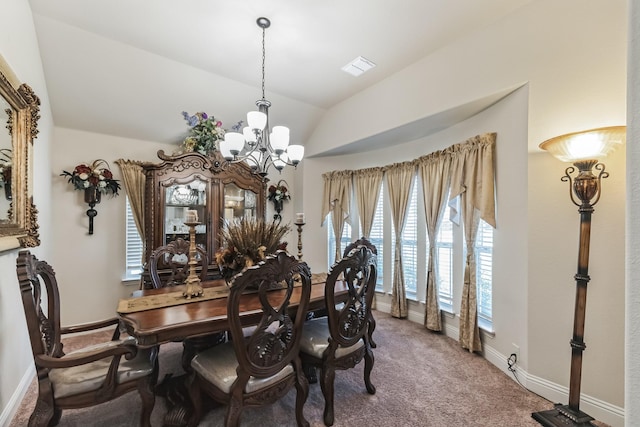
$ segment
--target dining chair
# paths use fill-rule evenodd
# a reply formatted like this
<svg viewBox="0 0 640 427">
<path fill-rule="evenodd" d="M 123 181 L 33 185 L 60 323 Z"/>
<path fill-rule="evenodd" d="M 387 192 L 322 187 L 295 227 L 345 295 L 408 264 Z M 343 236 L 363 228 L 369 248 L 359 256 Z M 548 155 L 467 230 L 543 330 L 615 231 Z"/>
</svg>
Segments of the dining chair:
<svg viewBox="0 0 640 427">
<path fill-rule="evenodd" d="M 377 255 L 377 250 L 376 246 L 371 243 L 367 238 L 363 236 L 359 239 L 347 245 L 343 253 L 343 257 L 347 255 L 350 251 L 360 245 L 364 245 L 370 249 L 374 255 Z M 370 315 L 368 328 L 368 332 L 370 343 L 372 348 L 378 347 L 373 338 L 373 333 L 376 327 L 376 322 L 373 316 L 370 311 Z M 375 295 L 374 298 L 375 301 Z"/>
<path fill-rule="evenodd" d="M 325 286 L 325 305 L 327 309 L 327 317 L 311 319 L 305 323 L 300 348 L 303 366 L 320 368 L 320 384 L 325 403 L 323 418 L 325 425 L 330 426 L 334 424 L 334 391 L 335 371 L 353 368 L 364 359 L 364 381 L 368 394 L 375 394 L 376 390 L 370 379 L 374 363 L 374 359 L 369 332 L 369 327 L 372 317 L 371 310 L 376 280 L 376 256 L 368 245 L 359 245 L 353 249 L 330 269 Z M 336 282 L 342 280 L 346 284 L 348 297 L 345 301 L 337 301 L 334 293 Z"/>
<path fill-rule="evenodd" d="M 306 263 L 297 260 L 283 251 L 279 251 L 264 260 L 235 276 L 230 285 L 227 309 L 232 341 L 197 354 L 191 362 L 193 372 L 189 380 L 189 393 L 194 409 L 188 425 L 196 426 L 202 418 L 202 398 L 201 393 L 205 393 L 218 402 L 227 405 L 225 426 L 238 426 L 244 406 L 259 406 L 273 403 L 282 397 L 295 385 L 297 391 L 295 413 L 298 426 L 310 426 L 303 414 L 303 407 L 308 395 L 308 382 L 303 373 L 299 353 L 299 347 L 305 315 L 308 307 L 311 289 L 310 270 Z M 240 313 L 247 299 L 258 301 L 260 308 L 248 316 L 241 317 Z M 249 333 L 243 329 L 248 323 L 258 325 Z M 298 302 L 297 310 L 293 316 L 291 304 Z M 279 284 L 280 290 L 274 290 L 274 284 Z"/>
<path fill-rule="evenodd" d="M 159 288 L 183 285 L 190 273 L 189 256 L 190 242 L 182 238 L 178 238 L 165 245 L 156 248 L 149 257 L 148 268 L 153 288 Z M 191 368 L 190 362 L 194 355 L 203 350 L 219 344 L 225 342 L 227 338 L 227 334 L 223 332 L 179 340 L 183 342 L 182 367 L 188 373 Z M 201 246 L 196 246 L 200 280 L 204 282 L 207 278 L 209 259 L 207 252 Z"/>
<path fill-rule="evenodd" d="M 160 288 L 181 285 L 184 283 L 190 272 L 189 258 L 190 242 L 182 238 L 178 238 L 165 245 L 156 248 L 151 254 L 149 258 L 149 273 L 153 288 Z M 209 262 L 209 258 L 206 251 L 201 246 L 196 246 L 197 254 L 198 266 L 200 270 L 199 276 L 202 281 L 206 280 L 207 276 Z"/>
<path fill-rule="evenodd" d="M 38 382 L 38 397 L 28 425 L 32 427 L 58 425 L 64 409 L 88 407 L 109 401 L 131 391 L 138 390 L 141 400 L 140 426 L 150 426 L 150 418 L 155 402 L 154 390 L 157 378 L 157 353 L 156 349 L 144 350 L 138 349 L 134 337 L 121 338 L 116 318 L 82 325 L 60 327 L 60 300 L 57 282 L 54 271 L 49 264 L 38 259 L 27 250 L 19 251 L 17 262 L 17 273 Z M 75 333 L 95 330 L 116 325 L 111 341 L 86 347 L 65 354 L 61 340 L 62 334 Z"/>
</svg>

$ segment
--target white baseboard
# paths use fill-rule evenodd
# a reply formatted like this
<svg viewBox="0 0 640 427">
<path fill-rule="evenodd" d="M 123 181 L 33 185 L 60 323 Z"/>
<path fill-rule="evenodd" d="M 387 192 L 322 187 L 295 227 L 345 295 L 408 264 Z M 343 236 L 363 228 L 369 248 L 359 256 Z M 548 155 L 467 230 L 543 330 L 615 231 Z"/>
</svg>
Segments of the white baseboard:
<svg viewBox="0 0 640 427">
<path fill-rule="evenodd" d="M 608 424 L 613 427 L 624 427 L 625 409 L 582 393 L 580 409 L 596 419 Z M 521 384 L 529 390 L 553 402 L 568 402 L 569 389 L 539 377 L 531 375 L 516 364 L 516 373 Z M 483 357 L 515 381 L 513 374 L 508 370 L 507 360 L 508 356 L 483 343 Z M 443 331 L 446 336 L 458 341 L 459 337 L 459 329 L 445 321 Z M 424 313 L 409 309 L 408 320 L 423 325 Z M 376 310 L 387 313 L 391 311 L 391 305 L 380 298 L 376 302 Z M 551 403 L 549 409 L 554 408 Z"/>
<path fill-rule="evenodd" d="M 8 426 L 12 420 L 16 413 L 36 373 L 35 370 L 35 366 L 31 364 L 23 376 L 18 386 L 14 392 L 0 415 L 0 426 Z"/>
<path fill-rule="evenodd" d="M 596 419 L 615 427 L 624 427 L 624 423 L 625 413 L 624 408 L 617 406 L 585 394 L 581 394 L 580 401 L 580 409 Z M 566 403 L 568 400 L 569 389 L 565 387 L 533 375 L 528 375 L 526 385 L 528 389 L 543 396 L 553 402 Z M 551 405 L 549 409 L 553 409 Z"/>
</svg>

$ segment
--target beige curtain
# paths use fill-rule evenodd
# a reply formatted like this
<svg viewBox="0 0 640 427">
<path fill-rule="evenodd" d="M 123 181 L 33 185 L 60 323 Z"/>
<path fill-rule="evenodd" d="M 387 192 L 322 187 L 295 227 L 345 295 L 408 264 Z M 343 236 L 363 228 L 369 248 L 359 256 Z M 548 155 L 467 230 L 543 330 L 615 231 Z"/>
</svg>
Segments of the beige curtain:
<svg viewBox="0 0 640 427">
<path fill-rule="evenodd" d="M 395 231 L 395 241 L 394 272 L 392 286 L 392 296 L 391 313 L 393 317 L 404 318 L 408 316 L 408 310 L 405 292 L 402 262 L 402 250 L 401 237 L 406 215 L 406 209 L 408 204 L 412 180 L 415 173 L 415 162 L 406 162 L 392 165 L 386 168 L 386 180 L 392 214 L 392 218 Z"/>
<path fill-rule="evenodd" d="M 145 222 L 145 174 L 141 162 L 137 161 L 118 159 L 115 163 L 119 165 L 123 177 L 122 181 L 130 203 L 135 223 L 143 243 L 143 253 L 144 255 L 146 249 L 144 246 L 146 243 L 144 226 Z M 143 258 L 142 263 L 144 264 L 145 260 Z"/>
<path fill-rule="evenodd" d="M 362 229 L 363 236 L 369 238 L 375 214 L 376 207 L 380 193 L 381 185 L 384 173 L 383 168 L 377 167 L 354 171 L 353 178 L 354 178 L 355 192 Z M 375 292 L 371 307 L 375 309 L 377 305 Z"/>
<path fill-rule="evenodd" d="M 363 236 L 368 238 L 370 233 L 375 214 L 375 210 L 380 192 L 381 184 L 384 172 L 380 166 L 375 168 L 364 169 L 355 171 L 353 175 L 355 189 L 355 193 L 362 229 Z"/>
<path fill-rule="evenodd" d="M 423 184 L 423 198 L 426 216 L 426 225 L 429 242 L 429 253 L 427 275 L 425 313 L 424 326 L 431 330 L 438 331 L 442 330 L 441 316 L 438 297 L 437 276 L 438 278 L 437 265 L 436 237 L 447 205 L 447 196 L 449 191 L 451 158 L 450 150 L 436 152 L 418 159 L 418 172 Z"/>
<path fill-rule="evenodd" d="M 345 221 L 349 216 L 349 212 L 351 192 L 352 171 L 332 171 L 322 175 L 324 180 L 324 187 L 322 209 L 322 223 L 324 223 L 326 216 L 331 212 L 333 229 L 336 238 L 335 257 L 336 261 L 341 260 L 340 241 Z"/>
<path fill-rule="evenodd" d="M 460 196 L 461 215 L 464 226 L 464 230 L 467 254 L 466 260 L 461 304 L 459 342 L 465 348 L 472 352 L 477 351 L 483 351 L 479 333 L 477 311 L 477 290 L 474 246 L 480 217 L 495 228 L 495 186 L 494 167 L 495 133 L 487 133 L 470 139 L 463 143 L 452 147 L 452 178 L 450 199 Z"/>
</svg>

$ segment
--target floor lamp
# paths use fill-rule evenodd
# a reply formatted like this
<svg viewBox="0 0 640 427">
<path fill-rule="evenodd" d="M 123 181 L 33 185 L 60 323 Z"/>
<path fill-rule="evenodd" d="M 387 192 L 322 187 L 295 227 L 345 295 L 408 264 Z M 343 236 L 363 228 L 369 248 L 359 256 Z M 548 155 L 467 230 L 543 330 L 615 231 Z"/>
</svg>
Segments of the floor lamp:
<svg viewBox="0 0 640 427">
<path fill-rule="evenodd" d="M 582 364 L 582 354 L 586 346 L 583 341 L 584 333 L 587 286 L 590 279 L 588 274 L 591 221 L 592 214 L 601 194 L 601 179 L 609 177 L 604 165 L 598 161 L 624 142 L 626 134 L 626 126 L 616 126 L 596 129 L 559 136 L 543 142 L 540 147 L 562 161 L 574 164 L 567 168 L 561 180 L 569 183 L 569 191 L 571 200 L 578 208 L 580 215 L 580 230 L 577 272 L 575 276 L 576 288 L 573 334 L 570 344 L 572 349 L 568 405 L 555 404 L 554 409 L 533 413 L 532 417 L 542 425 L 548 427 L 559 427 L 576 426 L 580 427 L 595 426 L 592 422 L 593 418 L 580 410 L 580 395 Z M 573 178 L 572 174 L 578 169 L 577 175 Z"/>
</svg>

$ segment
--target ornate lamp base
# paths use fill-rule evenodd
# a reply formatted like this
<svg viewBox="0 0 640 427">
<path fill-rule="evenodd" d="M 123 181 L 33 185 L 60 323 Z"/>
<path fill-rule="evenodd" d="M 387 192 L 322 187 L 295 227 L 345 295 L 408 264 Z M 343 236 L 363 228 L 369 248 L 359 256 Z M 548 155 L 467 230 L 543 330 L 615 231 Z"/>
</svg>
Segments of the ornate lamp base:
<svg viewBox="0 0 640 427">
<path fill-rule="evenodd" d="M 199 277 L 190 275 L 185 282 L 185 290 L 183 291 L 183 295 L 186 299 L 190 299 L 193 297 L 198 297 L 203 295 L 203 289 Z"/>
<path fill-rule="evenodd" d="M 196 272 L 196 267 L 197 263 L 196 256 L 197 255 L 195 226 L 201 224 L 198 222 L 184 222 L 189 228 L 190 239 L 189 260 L 190 273 L 185 282 L 185 288 L 182 295 L 187 299 L 191 299 L 193 297 L 198 297 L 203 295 L 203 290 L 201 281 Z"/>
<path fill-rule="evenodd" d="M 597 427 L 591 421 L 595 419 L 579 410 L 575 410 L 566 405 L 555 404 L 555 409 L 532 413 L 532 416 L 537 422 L 546 427 Z"/>
</svg>

